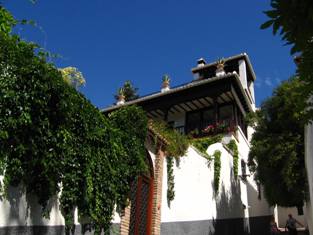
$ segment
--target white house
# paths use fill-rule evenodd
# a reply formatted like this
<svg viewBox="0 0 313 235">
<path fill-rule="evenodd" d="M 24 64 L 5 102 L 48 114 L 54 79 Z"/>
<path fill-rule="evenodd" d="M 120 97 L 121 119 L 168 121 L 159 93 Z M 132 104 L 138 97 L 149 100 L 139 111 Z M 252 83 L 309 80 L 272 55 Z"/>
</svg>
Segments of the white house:
<svg viewBox="0 0 313 235">
<path fill-rule="evenodd" d="M 200 234 L 229 235 L 264 235 L 269 234 L 269 224 L 270 218 L 274 211 L 267 203 L 263 195 L 261 186 L 255 183 L 252 176 L 246 166 L 250 147 L 249 141 L 253 132 L 252 128 L 247 126 L 244 119 L 248 112 L 255 112 L 254 82 L 256 78 L 248 55 L 240 54 L 221 61 L 206 63 L 204 59 L 200 59 L 196 67 L 191 70 L 195 78 L 187 83 L 177 87 L 170 88 L 168 83 L 164 84 L 161 91 L 127 102 L 120 100 L 118 104 L 102 110 L 105 115 L 125 105 L 139 105 L 145 110 L 150 119 L 160 119 L 165 121 L 174 128 L 185 134 L 192 134 L 194 138 L 204 138 L 217 134 L 222 134 L 221 140 L 209 146 L 206 153 L 213 156 L 218 151 L 220 155 L 220 180 L 215 182 L 214 171 L 214 163 L 216 156 L 208 166 L 208 160 L 194 146 L 189 146 L 185 156 L 181 156 L 180 164 L 173 167 L 174 185 L 175 196 L 169 206 L 167 201 L 168 181 L 167 157 L 164 148 L 164 141 L 161 137 L 156 145 L 152 140 L 157 134 L 150 130 L 146 143 L 147 162 L 151 171 L 139 177 L 137 182 L 133 182 L 130 197 L 130 204 L 120 216 L 116 214 L 113 221 L 112 234 L 151 235 L 196 235 Z M 50 219 L 43 219 L 40 215 L 40 209 L 34 200 L 30 202 L 32 207 L 28 208 L 25 196 L 19 194 L 18 189 L 11 189 L 12 196 L 9 201 L 0 201 L 0 234 L 64 234 L 64 220 L 59 210 L 57 198 L 52 208 Z M 238 151 L 238 177 L 235 172 L 234 158 L 235 154 L 227 144 L 231 141 L 236 144 Z M 74 222 L 80 227 L 77 215 Z M 82 230 L 76 229 L 74 234 L 80 234 Z M 218 181 L 218 190 L 213 186 Z M 312 155 L 312 148 L 306 151 Z M 308 138 L 312 140 L 312 131 Z M 210 131 L 203 131 L 209 127 Z M 310 188 L 313 195 L 312 184 Z"/>
<path fill-rule="evenodd" d="M 169 206 L 167 200 L 167 166 L 166 155 L 161 148 L 156 148 L 147 142 L 147 157 L 151 163 L 151 175 L 140 180 L 133 192 L 130 206 L 126 210 L 124 215 L 115 221 L 120 224 L 120 234 L 155 234 L 170 235 L 197 234 L 236 235 L 248 234 L 261 235 L 269 234 L 269 223 L 273 210 L 268 205 L 262 193 L 261 186 L 255 183 L 246 166 L 250 147 L 249 142 L 254 129 L 247 126 L 244 119 L 247 113 L 255 111 L 254 82 L 256 77 L 247 54 L 241 54 L 223 60 L 207 64 L 204 59 L 200 59 L 196 68 L 191 69 L 195 79 L 188 83 L 171 89 L 162 87 L 162 91 L 125 103 L 121 105 L 138 105 L 147 111 L 148 118 L 164 120 L 180 132 L 187 134 L 191 134 L 196 138 L 201 138 L 221 132 L 223 136 L 222 140 L 208 147 L 207 153 L 212 155 L 218 150 L 221 154 L 221 172 L 218 192 L 214 192 L 214 165 L 213 161 L 208 167 L 207 159 L 191 145 L 187 151 L 186 156 L 182 156 L 179 166 L 174 166 L 174 177 L 175 197 Z M 239 177 L 234 176 L 233 153 L 227 146 L 231 139 L 236 142 L 239 154 Z M 105 109 L 103 113 L 108 113 L 120 107 L 120 104 Z M 206 133 L 202 131 L 210 125 L 213 131 Z M 222 123 L 224 130 L 218 130 Z"/>
</svg>

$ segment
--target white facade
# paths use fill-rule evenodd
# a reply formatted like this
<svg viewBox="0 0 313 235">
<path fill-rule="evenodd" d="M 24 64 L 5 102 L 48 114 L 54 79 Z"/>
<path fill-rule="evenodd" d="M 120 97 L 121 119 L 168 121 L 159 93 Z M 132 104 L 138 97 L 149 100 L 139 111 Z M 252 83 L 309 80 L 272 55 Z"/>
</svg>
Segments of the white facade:
<svg viewBox="0 0 313 235">
<path fill-rule="evenodd" d="M 52 203 L 51 208 L 50 219 L 46 219 L 41 217 L 41 209 L 40 205 L 36 202 L 36 198 L 33 197 L 26 201 L 26 196 L 21 194 L 18 188 L 10 187 L 8 191 L 8 200 L 4 199 L 0 200 L 0 214 L 1 212 L 0 221 L 0 227 L 11 226 L 23 226 L 40 225 L 53 226 L 60 225 L 64 225 L 64 219 L 60 212 L 58 200 L 57 201 L 56 197 Z"/>
<path fill-rule="evenodd" d="M 308 183 L 308 196 L 309 196 L 308 200 L 306 204 L 306 211 L 307 221 L 310 233 L 313 234 L 313 144 L 312 146 L 313 140 L 313 125 L 311 124 L 310 124 L 305 127 L 305 160 L 306 168 Z"/>
<path fill-rule="evenodd" d="M 214 221 L 218 220 L 237 219 L 245 219 L 246 223 L 245 226 L 246 231 L 250 230 L 249 221 L 249 217 L 270 216 L 274 212 L 268 205 L 264 198 L 258 199 L 259 192 L 252 176 L 248 176 L 246 181 L 241 179 L 240 180 L 241 170 L 240 164 L 241 160 L 248 161 L 249 145 L 248 141 L 239 128 L 236 134 L 236 138 L 230 134 L 226 135 L 220 143 L 216 143 L 208 147 L 207 153 L 211 155 L 217 150 L 221 151 L 221 166 L 219 191 L 216 196 L 214 192 L 214 160 L 208 165 L 208 161 L 193 147 L 189 147 L 186 156 L 181 157 L 180 166 L 174 166 L 175 190 L 175 197 L 169 207 L 167 201 L 167 170 L 166 162 L 164 162 L 161 218 L 161 222 L 170 225 L 171 223 L 176 224 L 176 230 L 179 225 L 177 222 L 191 223 L 192 222 L 207 221 L 206 224 L 209 224 L 209 231 L 214 233 Z M 239 177 L 235 181 L 233 170 L 233 155 L 224 147 L 231 139 L 235 139 L 239 150 Z M 208 230 L 198 230 L 202 232 L 208 232 Z M 201 223 L 196 226 L 201 226 Z M 176 234 L 178 232 L 172 231 Z"/>
<path fill-rule="evenodd" d="M 221 151 L 221 164 L 219 188 L 218 192 L 214 192 L 214 159 L 209 163 L 193 146 L 189 147 L 186 155 L 181 157 L 179 166 L 174 165 L 175 198 L 168 207 L 167 196 L 167 161 L 163 161 L 163 169 L 161 199 L 160 207 L 161 219 L 161 235 L 208 234 L 232 234 L 241 235 L 245 232 L 255 235 L 265 235 L 268 231 L 269 219 L 273 212 L 263 195 L 262 190 L 255 182 L 248 169 L 243 175 L 241 163 L 247 163 L 250 146 L 249 142 L 254 130 L 248 126 L 246 136 L 241 128 L 246 126 L 236 120 L 236 131 L 224 135 L 221 142 L 212 144 L 207 150 L 208 155 L 213 155 L 216 150 Z M 58 200 L 53 203 L 49 220 L 42 218 L 40 208 L 33 197 L 28 205 L 24 195 L 20 195 L 17 189 L 13 189 L 8 201 L 0 201 L 0 227 L 41 225 L 50 226 L 64 226 L 64 219 L 59 209 Z M 239 106 L 236 110 L 243 116 L 236 115 L 236 119 L 242 118 L 246 112 L 255 111 L 255 102 L 253 82 L 247 71 L 248 65 L 245 61 L 249 59 L 245 56 L 238 61 L 239 78 L 235 72 L 233 81 L 235 85 L 239 79 L 239 86 L 237 90 L 232 89 L 222 97 L 220 103 L 229 96 L 235 95 L 227 102 L 232 102 L 234 109 Z M 173 128 L 182 128 L 182 133 L 186 125 L 186 106 L 178 106 L 176 114 L 168 113 L 167 121 L 173 123 Z M 236 143 L 239 151 L 238 178 L 234 177 L 232 152 L 226 146 L 232 138 Z M 161 156 L 155 155 L 155 149 L 148 144 L 147 149 L 152 161 L 154 171 L 159 163 L 155 160 Z M 122 220 L 116 212 L 111 222 L 124 224 Z M 206 100 L 203 109 L 213 105 L 210 100 Z M 77 212 L 74 223 L 78 225 Z M 165 95 L 171 92 L 169 91 L 161 93 Z M 239 100 L 237 93 L 243 96 Z M 241 105 L 247 101 L 245 108 Z M 312 156 L 312 149 L 308 149 L 310 153 Z M 199 105 L 196 100 L 195 107 Z M 229 73 L 226 77 L 230 80 Z M 311 133 L 310 140 L 313 138 Z"/>
</svg>

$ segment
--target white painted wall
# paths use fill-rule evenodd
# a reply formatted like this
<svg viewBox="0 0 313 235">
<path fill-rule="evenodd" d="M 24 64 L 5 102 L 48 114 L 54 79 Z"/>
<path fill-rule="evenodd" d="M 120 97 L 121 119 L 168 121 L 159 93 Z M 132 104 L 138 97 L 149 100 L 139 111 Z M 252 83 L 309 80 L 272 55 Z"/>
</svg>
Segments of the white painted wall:
<svg viewBox="0 0 313 235">
<path fill-rule="evenodd" d="M 208 168 L 207 160 L 192 147 L 189 147 L 186 156 L 182 156 L 179 167 L 174 166 L 175 186 L 175 198 L 171 203 L 170 209 L 167 203 L 167 171 L 166 160 L 164 164 L 161 215 L 161 222 L 193 221 L 232 218 L 239 218 L 253 216 L 271 215 L 273 213 L 264 199 L 258 202 L 255 183 L 254 186 L 250 179 L 246 182 L 240 180 L 235 181 L 233 175 L 233 157 L 224 147 L 222 143 L 228 143 L 230 139 L 234 138 L 231 134 L 224 137 L 221 143 L 217 143 L 209 146 L 207 153 L 212 155 L 217 150 L 221 151 L 221 170 L 219 194 L 215 197 L 213 188 L 214 176 L 214 164 L 213 160 Z M 248 142 L 240 130 L 237 134 L 237 143 L 240 157 L 239 162 L 243 159 L 247 161 L 249 149 Z M 241 168 L 239 165 L 239 174 L 241 174 Z M 250 191 L 255 193 L 248 194 Z"/>
<path fill-rule="evenodd" d="M 306 219 L 305 215 L 298 215 L 298 212 L 296 207 L 277 207 L 277 212 L 278 226 L 284 228 L 286 224 L 286 222 L 288 218 L 288 214 L 292 214 L 292 215 L 294 218 L 305 226 L 307 226 Z M 298 225 L 297 223 L 297 227 L 302 227 Z"/>
<path fill-rule="evenodd" d="M 21 194 L 20 189 L 16 187 L 10 187 L 8 191 L 8 200 L 4 199 L 0 200 L 0 227 L 15 226 L 29 226 L 34 225 L 55 226 L 64 225 L 65 223 L 64 219 L 59 208 L 59 202 L 57 198 L 58 197 L 54 197 L 51 203 L 51 207 L 50 218 L 43 218 L 41 215 L 41 206 L 37 203 L 37 199 L 33 196 L 28 199 L 27 200 L 25 194 Z M 118 213 L 114 213 L 112 223 L 120 223 L 120 218 Z M 74 223 L 79 225 L 78 218 L 78 213 L 75 209 Z"/>
<path fill-rule="evenodd" d="M 240 81 L 242 85 L 243 88 L 245 89 L 249 88 L 247 86 L 247 74 L 246 63 L 244 59 L 240 60 L 239 61 L 239 71 Z"/>
<path fill-rule="evenodd" d="M 306 213 L 308 226 L 311 234 L 313 234 L 313 125 L 311 124 L 310 124 L 305 127 L 305 160 L 308 183 L 309 199 L 307 202 L 306 207 Z"/>
<path fill-rule="evenodd" d="M 59 207 L 59 202 L 55 197 L 51 205 L 52 207 L 50 215 L 50 219 L 46 219 L 41 217 L 41 207 L 37 202 L 35 197 L 30 198 L 27 203 L 25 194 L 21 194 L 19 188 L 10 187 L 8 191 L 8 200 L 4 199 L 0 200 L 0 227 L 9 226 L 14 226 L 21 225 L 19 226 L 34 225 L 45 225 L 49 226 L 56 225 L 64 225 L 64 219 L 60 212 Z"/>
<path fill-rule="evenodd" d="M 51 226 L 60 225 L 64 225 L 64 218 L 61 213 L 59 209 L 59 202 L 56 196 L 51 204 L 51 210 L 49 219 L 42 218 L 41 213 L 41 207 L 37 202 L 35 197 L 32 197 L 27 201 L 25 194 L 21 194 L 19 188 L 10 187 L 8 194 L 8 200 L 0 199 L 0 227 L 11 226 L 21 226 L 42 225 Z M 155 154 L 152 152 L 154 151 L 152 146 L 147 146 L 148 152 L 151 158 L 154 168 L 155 162 Z M 115 212 L 113 216 L 112 223 L 120 223 L 120 218 L 119 214 Z M 76 209 L 74 219 L 75 224 L 79 224 L 78 219 L 78 214 Z M 0 176 L 0 180 L 3 180 L 3 176 Z"/>
<path fill-rule="evenodd" d="M 258 198 L 259 194 L 258 188 L 256 183 L 254 180 L 254 176 L 249 171 L 248 166 L 246 170 L 246 172 L 250 176 L 246 177 L 247 181 L 241 181 L 241 184 L 245 184 L 246 196 L 247 194 L 249 216 L 251 217 L 271 215 L 273 214 L 273 208 L 270 207 L 267 202 L 263 194 L 263 192 L 261 192 L 261 199 Z M 248 157 L 250 149 L 250 141 L 254 132 L 254 128 L 248 127 L 248 140 L 245 136 L 242 131 L 240 127 L 238 127 L 238 130 L 236 135 L 237 137 L 238 143 L 238 147 L 240 158 L 240 163 L 242 158 L 247 164 L 248 160 Z M 242 174 L 241 170 L 241 166 L 239 169 L 239 174 L 241 175 Z"/>
</svg>

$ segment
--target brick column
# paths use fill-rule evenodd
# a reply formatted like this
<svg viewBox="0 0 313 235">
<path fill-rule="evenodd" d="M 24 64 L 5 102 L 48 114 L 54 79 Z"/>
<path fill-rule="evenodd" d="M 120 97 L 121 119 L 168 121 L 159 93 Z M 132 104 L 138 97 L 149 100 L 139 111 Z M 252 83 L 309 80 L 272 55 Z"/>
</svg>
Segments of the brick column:
<svg viewBox="0 0 313 235">
<path fill-rule="evenodd" d="M 160 149 L 159 149 L 156 156 L 155 161 L 154 179 L 153 186 L 153 196 L 152 217 L 152 235 L 160 235 L 161 225 L 161 213 L 162 193 L 162 188 L 163 172 L 164 156 L 165 158 L 164 152 Z"/>
<path fill-rule="evenodd" d="M 124 215 L 121 217 L 120 228 L 120 235 L 128 235 L 129 233 L 130 214 L 131 212 L 131 202 L 130 205 L 127 206 L 124 211 Z"/>
</svg>

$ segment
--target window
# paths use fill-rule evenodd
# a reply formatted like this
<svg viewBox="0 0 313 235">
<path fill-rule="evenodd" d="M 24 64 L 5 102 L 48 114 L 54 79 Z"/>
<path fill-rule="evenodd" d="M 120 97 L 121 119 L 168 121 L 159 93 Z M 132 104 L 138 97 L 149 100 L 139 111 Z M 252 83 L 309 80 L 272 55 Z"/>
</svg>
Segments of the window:
<svg viewBox="0 0 313 235">
<path fill-rule="evenodd" d="M 210 109 L 203 111 L 203 124 L 204 128 L 209 125 L 210 125 L 214 124 L 215 120 L 214 110 L 213 109 Z"/>
<path fill-rule="evenodd" d="M 222 121 L 226 121 L 228 122 L 232 120 L 233 116 L 233 106 L 231 105 L 226 105 L 219 108 L 219 120 Z"/>
<path fill-rule="evenodd" d="M 246 164 L 244 160 L 241 160 L 241 164 L 242 176 L 246 176 L 247 175 L 246 170 Z"/>
<path fill-rule="evenodd" d="M 200 132 L 201 130 L 201 112 L 192 112 L 187 114 L 186 127 L 186 132 L 188 133 L 192 131 L 196 131 Z"/>
<path fill-rule="evenodd" d="M 196 132 L 193 134 L 200 134 L 201 136 L 201 131 L 203 130 L 210 125 L 215 125 L 216 121 L 224 123 L 228 126 L 230 127 L 232 123 L 234 118 L 233 111 L 233 104 L 226 104 L 228 105 L 223 105 L 219 107 L 218 111 L 219 115 L 219 120 L 216 120 L 217 112 L 216 114 L 214 108 L 209 108 L 196 111 L 188 112 L 186 116 L 186 127 L 185 129 L 187 134 L 191 132 Z"/>
</svg>

